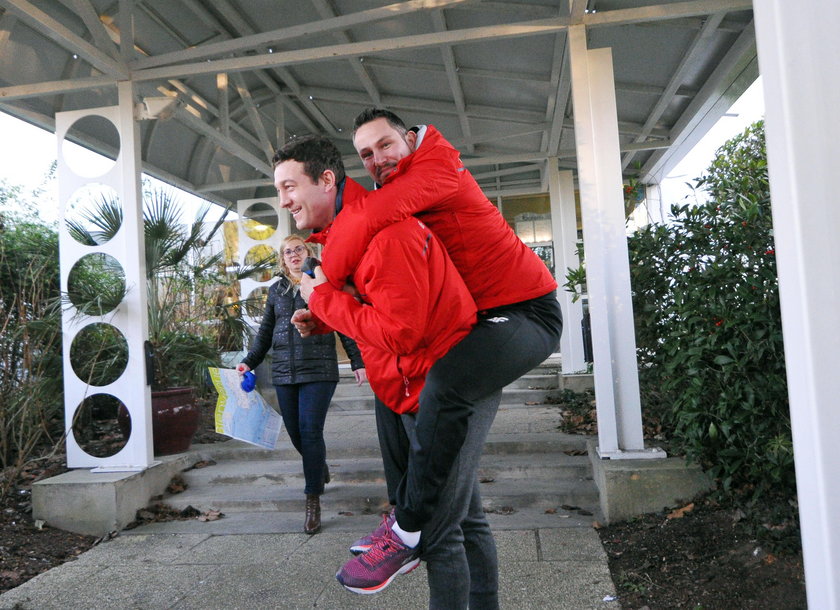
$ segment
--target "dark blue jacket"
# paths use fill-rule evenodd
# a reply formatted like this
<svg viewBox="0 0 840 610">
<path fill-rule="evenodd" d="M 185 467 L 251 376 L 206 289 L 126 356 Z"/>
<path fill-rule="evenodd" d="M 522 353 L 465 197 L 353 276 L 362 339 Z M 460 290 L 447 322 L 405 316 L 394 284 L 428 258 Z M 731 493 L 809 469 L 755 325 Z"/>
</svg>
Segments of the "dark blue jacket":
<svg viewBox="0 0 840 610">
<path fill-rule="evenodd" d="M 297 289 L 284 275 L 270 287 L 262 320 L 250 350 L 242 361 L 253 370 L 261 363 L 268 351 L 272 348 L 272 381 L 274 385 L 281 385 L 322 381 L 339 381 L 335 340 L 333 333 L 302 338 L 289 320 L 295 310 L 307 307 Z M 344 347 L 351 361 L 351 368 L 355 370 L 364 367 L 359 349 L 353 340 L 338 333 Z"/>
</svg>

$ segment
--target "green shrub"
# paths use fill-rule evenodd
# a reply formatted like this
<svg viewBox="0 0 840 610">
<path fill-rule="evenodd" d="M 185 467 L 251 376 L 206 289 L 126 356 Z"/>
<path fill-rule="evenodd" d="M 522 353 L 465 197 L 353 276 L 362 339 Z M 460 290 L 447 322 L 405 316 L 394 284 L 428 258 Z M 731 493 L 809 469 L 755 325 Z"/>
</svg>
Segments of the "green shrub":
<svg viewBox="0 0 840 610">
<path fill-rule="evenodd" d="M 57 441 L 61 434 L 60 426 L 57 431 L 54 424 L 62 419 L 61 345 L 58 273 L 58 238 L 55 230 L 33 219 L 0 214 L 0 469 L 11 469 L 0 482 L 0 495 L 14 478 L 14 472 L 22 467 L 41 443 Z M 19 190 L 0 183 L 0 202 L 19 196 Z"/>
<path fill-rule="evenodd" d="M 672 206 L 670 223 L 646 226 L 628 239 L 643 405 L 670 423 L 675 444 L 719 480 L 725 490 L 734 487 L 751 489 L 756 496 L 769 489 L 792 491 L 795 486 L 781 326 L 763 124 L 759 122 L 722 146 L 705 174 L 697 182 L 697 188 L 709 192 L 708 203 Z"/>
</svg>

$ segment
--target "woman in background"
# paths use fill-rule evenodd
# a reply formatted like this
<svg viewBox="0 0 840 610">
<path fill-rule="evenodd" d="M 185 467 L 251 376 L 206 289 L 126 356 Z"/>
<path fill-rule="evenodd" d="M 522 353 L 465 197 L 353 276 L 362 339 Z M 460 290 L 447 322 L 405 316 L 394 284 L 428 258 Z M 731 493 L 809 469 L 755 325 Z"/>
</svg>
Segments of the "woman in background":
<svg viewBox="0 0 840 610">
<path fill-rule="evenodd" d="M 272 349 L 272 378 L 285 427 L 293 445 L 302 457 L 306 498 L 304 532 L 313 535 L 321 529 L 320 496 L 331 477 L 326 462 L 326 449 L 323 432 L 326 415 L 339 378 L 335 341 L 333 333 L 302 338 L 290 321 L 292 313 L 307 306 L 299 294 L 302 263 L 311 253 L 307 244 L 298 235 L 290 235 L 283 240 L 279 279 L 270 287 L 262 321 L 248 353 L 237 368 L 240 375 L 255 368 L 261 363 L 268 351 Z M 359 349 L 351 339 L 338 334 L 350 359 L 357 383 L 361 385 L 367 378 Z"/>
</svg>

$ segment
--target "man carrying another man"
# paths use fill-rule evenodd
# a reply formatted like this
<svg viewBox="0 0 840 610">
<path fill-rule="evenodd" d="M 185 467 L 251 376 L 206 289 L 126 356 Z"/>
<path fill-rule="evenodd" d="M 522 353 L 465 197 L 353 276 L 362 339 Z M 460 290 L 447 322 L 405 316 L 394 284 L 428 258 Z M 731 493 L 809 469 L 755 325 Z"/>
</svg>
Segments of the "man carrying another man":
<svg viewBox="0 0 840 610">
<path fill-rule="evenodd" d="M 475 304 L 440 242 L 419 220 L 410 218 L 379 231 L 353 272 L 354 294 L 335 289 L 325 282 L 313 291 L 301 288 L 320 318 L 356 339 L 366 361 L 370 384 L 377 396 L 397 414 L 409 414 L 417 410 L 419 394 L 430 366 L 468 333 L 475 322 Z M 432 607 L 445 608 L 466 607 L 467 600 L 452 599 L 452 591 L 491 597 L 494 607 L 498 589 L 495 546 L 478 497 L 472 497 L 477 485 L 476 475 L 481 449 L 496 409 L 486 408 L 471 421 L 458 464 L 465 476 L 451 477 L 445 488 L 451 509 L 459 512 L 453 518 L 446 509 L 438 511 L 430 524 L 426 545 L 433 556 L 427 557 Z M 335 233 L 331 227 L 336 214 L 354 209 L 366 191 L 345 176 L 339 152 L 328 140 L 316 136 L 292 140 L 275 154 L 275 181 L 281 206 L 290 210 L 299 228 L 317 229 L 310 240 L 329 243 Z M 357 593 L 373 593 L 387 586 L 396 574 L 410 572 L 419 563 L 418 551 L 407 546 L 389 529 L 366 552 L 359 572 L 338 577 L 347 588 Z M 469 507 L 471 527 L 464 534 L 471 549 L 470 567 L 465 566 L 464 536 L 450 524 L 468 520 L 461 512 L 461 506 Z M 377 560 L 385 552 L 388 562 Z M 490 607 L 476 602 L 475 607 Z"/>
<path fill-rule="evenodd" d="M 494 417 L 503 387 L 543 361 L 557 346 L 562 325 L 555 295 L 556 283 L 540 259 L 517 238 L 497 209 L 484 196 L 461 162 L 459 153 L 431 126 L 409 131 L 395 114 L 379 109 L 370 109 L 357 117 L 353 142 L 373 179 L 385 185 L 337 217 L 323 255 L 325 271 L 335 290 L 342 286 L 380 230 L 415 214 L 441 239 L 480 310 L 477 326 L 430 369 L 414 422 L 404 475 L 394 491 L 389 478 L 389 495 L 396 503 L 395 511 L 373 535 L 353 546 L 360 551 L 369 542 L 371 549 L 345 565 L 338 577 L 347 581 L 377 563 L 376 571 L 390 575 L 400 569 L 399 553 L 389 560 L 390 547 L 372 544 L 385 533 L 394 534 L 405 545 L 426 553 L 431 520 L 435 515 L 477 413 Z M 380 438 L 391 438 L 402 431 L 400 419 L 378 407 L 377 416 Z M 316 315 L 320 314 L 316 298 L 310 307 Z M 479 606 L 470 598 L 470 607 L 493 607 L 491 603 Z M 383 459 L 388 462 L 383 443 Z"/>
</svg>

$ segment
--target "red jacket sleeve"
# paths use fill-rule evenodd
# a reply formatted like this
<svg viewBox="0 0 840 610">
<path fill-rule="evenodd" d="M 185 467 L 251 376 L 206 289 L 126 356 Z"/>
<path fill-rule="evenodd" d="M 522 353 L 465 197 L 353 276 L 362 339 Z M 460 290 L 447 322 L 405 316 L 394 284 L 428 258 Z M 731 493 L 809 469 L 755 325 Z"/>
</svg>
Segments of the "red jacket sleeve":
<svg viewBox="0 0 840 610">
<path fill-rule="evenodd" d="M 317 286 L 308 304 L 316 316 L 334 329 L 372 347 L 399 355 L 410 354 L 424 343 L 425 322 L 428 318 L 428 294 L 429 290 L 428 263 L 423 257 L 421 241 L 387 239 L 387 248 L 382 247 L 383 237 L 366 250 L 364 262 L 354 276 L 355 283 L 365 302 L 361 304 L 352 296 L 327 283 Z M 330 241 L 336 237 L 337 231 L 332 231 Z"/>
<path fill-rule="evenodd" d="M 457 193 L 460 185 L 459 170 L 462 166 L 458 152 L 454 149 L 441 146 L 430 146 L 429 150 L 423 150 L 422 146 L 417 152 L 401 160 L 396 173 L 382 188 L 371 192 L 355 202 L 350 202 L 335 219 L 329 240 L 323 252 L 322 263 L 324 272 L 334 286 L 340 288 L 354 271 L 374 236 L 383 228 L 441 204 Z"/>
</svg>

